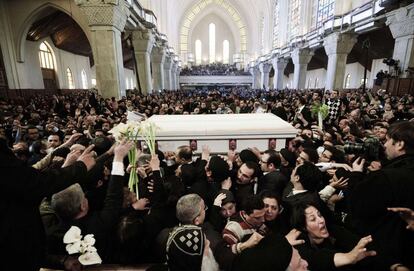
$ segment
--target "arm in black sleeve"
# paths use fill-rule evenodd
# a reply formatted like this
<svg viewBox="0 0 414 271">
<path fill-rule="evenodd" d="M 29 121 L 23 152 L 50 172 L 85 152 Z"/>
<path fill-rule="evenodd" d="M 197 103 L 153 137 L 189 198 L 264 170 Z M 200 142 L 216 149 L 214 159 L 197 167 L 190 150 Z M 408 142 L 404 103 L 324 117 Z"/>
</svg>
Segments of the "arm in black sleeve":
<svg viewBox="0 0 414 271">
<path fill-rule="evenodd" d="M 32 201 L 39 201 L 43 198 L 51 195 L 62 190 L 71 185 L 77 182 L 85 176 L 87 172 L 87 168 L 83 162 L 77 161 L 73 165 L 63 168 L 57 169 L 53 169 L 41 172 L 31 167 L 13 167 L 6 169 L 13 171 L 12 180 L 3 184 L 5 187 L 4 192 L 17 191 L 22 194 L 25 200 Z"/>
</svg>

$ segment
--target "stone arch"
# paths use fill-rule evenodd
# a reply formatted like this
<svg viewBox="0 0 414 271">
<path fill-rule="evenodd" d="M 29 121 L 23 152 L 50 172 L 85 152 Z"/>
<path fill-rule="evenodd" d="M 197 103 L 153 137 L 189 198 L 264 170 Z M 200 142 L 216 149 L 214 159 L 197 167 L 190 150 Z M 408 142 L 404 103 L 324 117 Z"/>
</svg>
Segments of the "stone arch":
<svg viewBox="0 0 414 271">
<path fill-rule="evenodd" d="M 189 34 L 194 26 L 194 21 L 199 19 L 205 16 L 199 16 L 200 12 L 205 12 L 206 8 L 214 6 L 216 7 L 217 11 L 223 11 L 228 14 L 224 18 L 225 22 L 229 22 L 229 17 L 233 23 L 232 23 L 238 30 L 238 39 L 234 39 L 239 41 L 237 47 L 241 53 L 247 53 L 247 34 L 248 30 L 246 24 L 239 11 L 231 5 L 231 4 L 224 0 L 201 0 L 186 11 L 180 24 L 179 41 L 180 53 L 184 60 L 186 58 L 186 54 L 189 50 Z M 223 12 L 217 12 L 216 14 L 220 16 L 219 13 Z"/>
<path fill-rule="evenodd" d="M 80 11 L 75 4 L 70 4 L 70 10 L 68 10 L 64 7 L 53 3 L 48 2 L 41 5 L 31 11 L 22 24 L 19 30 L 17 35 L 16 50 L 17 61 L 23 63 L 25 60 L 25 51 L 26 37 L 29 30 L 32 24 L 49 9 L 55 9 L 63 12 L 72 17 L 73 20 L 78 24 L 85 34 L 88 40 L 89 44 L 91 44 L 90 30 L 87 24 L 82 21 Z"/>
</svg>

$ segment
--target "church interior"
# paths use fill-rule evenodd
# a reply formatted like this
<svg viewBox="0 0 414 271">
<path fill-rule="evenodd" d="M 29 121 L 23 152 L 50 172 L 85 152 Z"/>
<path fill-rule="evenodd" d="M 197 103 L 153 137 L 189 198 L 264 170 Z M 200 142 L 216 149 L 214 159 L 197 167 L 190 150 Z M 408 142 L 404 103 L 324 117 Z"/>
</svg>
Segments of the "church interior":
<svg viewBox="0 0 414 271">
<path fill-rule="evenodd" d="M 0 171 L 2 175 L 0 203 L 1 216 L 0 239 L 0 262 L 6 270 L 190 270 L 212 271 L 265 270 L 384 270 L 399 271 L 414 270 L 414 144 L 414 0 L 0 0 Z"/>
</svg>

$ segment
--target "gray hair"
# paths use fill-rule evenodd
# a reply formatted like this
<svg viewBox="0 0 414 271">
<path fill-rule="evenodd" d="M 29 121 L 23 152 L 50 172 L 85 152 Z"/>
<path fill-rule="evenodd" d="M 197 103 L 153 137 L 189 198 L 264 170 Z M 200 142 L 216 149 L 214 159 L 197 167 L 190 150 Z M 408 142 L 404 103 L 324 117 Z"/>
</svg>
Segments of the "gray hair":
<svg viewBox="0 0 414 271">
<path fill-rule="evenodd" d="M 79 214 L 80 210 L 81 204 L 85 197 L 83 190 L 79 184 L 73 184 L 67 188 L 53 195 L 51 201 L 51 206 L 62 220 L 71 220 L 75 218 Z"/>
<path fill-rule="evenodd" d="M 179 221 L 183 224 L 193 224 L 194 219 L 200 214 L 200 207 L 202 199 L 199 195 L 195 194 L 189 194 L 181 197 L 178 201 L 176 207 L 176 215 Z"/>
<path fill-rule="evenodd" d="M 146 164 L 148 164 L 152 157 L 151 154 L 143 154 L 139 156 L 137 160 L 137 163 L 139 167 L 144 166 Z"/>
</svg>

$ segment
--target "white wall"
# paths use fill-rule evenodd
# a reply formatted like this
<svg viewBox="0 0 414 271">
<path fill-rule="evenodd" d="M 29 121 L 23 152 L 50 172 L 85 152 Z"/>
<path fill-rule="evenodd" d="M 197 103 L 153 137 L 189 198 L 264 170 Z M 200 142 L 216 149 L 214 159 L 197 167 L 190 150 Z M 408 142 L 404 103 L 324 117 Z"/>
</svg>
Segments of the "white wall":
<svg viewBox="0 0 414 271">
<path fill-rule="evenodd" d="M 346 78 L 349 73 L 350 77 L 350 84 L 348 88 L 358 88 L 362 85 L 361 80 L 363 79 L 364 75 L 364 68 L 360 63 L 356 62 L 357 63 L 347 64 L 346 66 L 344 80 L 344 87 L 345 89 L 345 84 Z M 367 74 L 368 82 L 370 77 L 370 73 L 368 70 Z M 368 87 L 369 83 L 367 83 Z"/>
<path fill-rule="evenodd" d="M 85 70 L 88 82 L 88 87 L 91 87 L 91 71 L 88 57 L 77 55 L 59 49 L 54 46 L 52 41 L 49 38 L 45 40 L 49 45 L 54 57 L 56 76 L 58 88 L 63 89 L 69 88 L 65 69 L 70 68 L 74 80 L 75 88 L 79 89 L 83 88 L 82 85 L 81 74 L 82 70 Z M 35 42 L 26 41 L 25 62 L 21 63 L 18 63 L 18 67 L 20 76 L 20 87 L 23 89 L 44 89 L 43 79 L 40 66 L 39 55 L 39 46 L 44 40 Z"/>
<path fill-rule="evenodd" d="M 44 89 L 43 79 L 40 67 L 40 63 L 38 55 L 39 45 L 40 43 L 36 42 L 32 42 L 26 41 L 25 59 L 25 63 L 18 63 L 17 66 L 19 73 L 20 89 Z"/>
<path fill-rule="evenodd" d="M 225 21 L 215 14 L 208 14 L 195 26 L 192 32 L 189 36 L 189 40 L 190 42 L 189 47 L 195 58 L 195 41 L 199 39 L 202 43 L 202 63 L 205 64 L 204 59 L 207 59 L 207 64 L 209 57 L 209 24 L 213 22 L 216 26 L 216 62 L 222 62 L 223 58 L 223 41 L 228 40 L 230 45 L 229 60 L 232 64 L 232 57 L 235 52 L 235 40 L 233 34 L 231 30 Z"/>
<path fill-rule="evenodd" d="M 323 88 L 325 87 L 326 77 L 326 69 L 320 68 L 322 69 L 308 70 L 307 72 L 306 83 L 305 88 L 311 88 L 309 89 L 319 88 Z"/>
<path fill-rule="evenodd" d="M 126 85 L 126 89 L 132 89 L 137 86 L 136 77 L 136 76 L 133 70 L 125 68 L 124 71 L 125 77 L 125 81 L 129 83 L 124 84 Z M 132 82 L 132 87 L 131 84 L 131 80 Z"/>
</svg>

